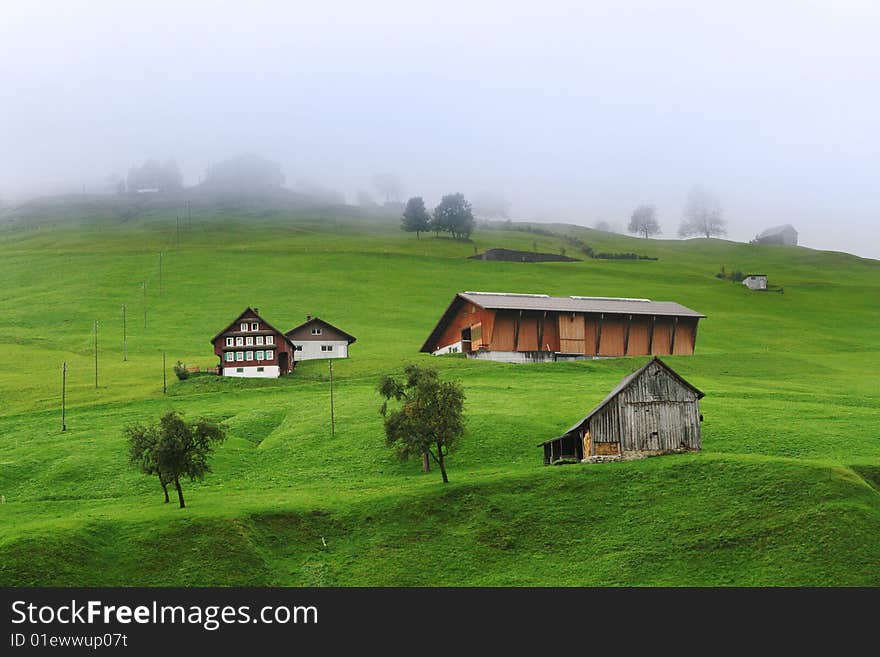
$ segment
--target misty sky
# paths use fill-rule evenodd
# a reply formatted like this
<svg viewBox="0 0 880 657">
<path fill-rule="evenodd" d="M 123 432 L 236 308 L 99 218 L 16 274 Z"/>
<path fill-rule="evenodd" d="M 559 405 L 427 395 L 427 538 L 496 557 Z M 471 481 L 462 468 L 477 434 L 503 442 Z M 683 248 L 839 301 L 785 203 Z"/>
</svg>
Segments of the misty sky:
<svg viewBox="0 0 880 657">
<path fill-rule="evenodd" d="M 793 223 L 805 245 L 880 257 L 880 3 L 865 1 L 765 2 L 493 1 L 238 2 L 78 0 L 0 0 L 0 193 L 4 198 L 90 186 L 147 158 L 176 157 L 189 183 L 196 183 L 208 164 L 239 152 L 255 152 L 281 162 L 289 184 L 302 179 L 343 191 L 351 202 L 375 172 L 393 171 L 403 180 L 405 195 L 422 195 L 432 204 L 444 193 L 490 191 L 510 199 L 516 219 L 564 220 L 587 225 L 603 220 L 623 226 L 637 203 L 656 203 L 665 237 L 675 236 L 687 190 L 699 182 L 720 197 L 733 239 L 745 240 L 769 225 Z"/>
</svg>

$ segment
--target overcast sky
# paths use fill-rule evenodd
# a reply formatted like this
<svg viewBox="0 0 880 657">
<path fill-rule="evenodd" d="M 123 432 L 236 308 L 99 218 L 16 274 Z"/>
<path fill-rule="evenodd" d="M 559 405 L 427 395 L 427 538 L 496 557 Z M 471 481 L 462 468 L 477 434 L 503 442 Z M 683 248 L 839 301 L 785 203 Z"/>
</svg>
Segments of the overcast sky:
<svg viewBox="0 0 880 657">
<path fill-rule="evenodd" d="M 422 195 L 432 204 L 444 193 L 490 191 L 510 199 L 515 218 L 569 221 L 587 225 L 603 220 L 623 226 L 637 203 L 655 203 L 665 236 L 674 236 L 688 190 L 699 182 L 721 199 L 732 239 L 746 240 L 766 226 L 792 222 L 805 245 L 880 257 L 880 3 L 869 1 L 729 2 L 543 1 L 235 1 L 0 0 L 0 195 L 9 198 L 50 189 L 78 189 L 148 158 L 176 157 L 189 183 L 195 183 L 210 163 L 239 152 L 254 152 L 281 162 L 289 183 L 302 178 L 343 191 L 353 203 L 358 188 L 368 189 L 373 172 L 394 171 L 403 181 L 405 195 Z"/>
</svg>

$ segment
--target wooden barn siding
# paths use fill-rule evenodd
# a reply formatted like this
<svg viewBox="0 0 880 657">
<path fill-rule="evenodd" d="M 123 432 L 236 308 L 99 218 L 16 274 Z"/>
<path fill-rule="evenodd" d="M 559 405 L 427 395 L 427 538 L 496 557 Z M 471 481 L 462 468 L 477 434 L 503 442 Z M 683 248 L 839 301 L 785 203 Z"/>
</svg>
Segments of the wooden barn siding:
<svg viewBox="0 0 880 657">
<path fill-rule="evenodd" d="M 587 353 L 585 350 L 585 334 L 584 315 L 576 313 L 559 313 L 557 322 L 559 334 L 560 351 L 564 353 L 580 354 Z"/>
<path fill-rule="evenodd" d="M 483 329 L 483 340 L 486 341 L 487 337 L 487 328 L 491 331 L 494 312 L 486 310 L 478 306 L 473 306 L 472 304 L 461 302 L 454 317 L 449 323 L 443 332 L 438 342 L 434 347 L 435 349 L 441 347 L 457 342 L 461 339 L 461 332 L 464 328 L 468 328 L 474 324 L 482 323 Z M 471 312 L 472 306 L 476 312 Z"/>
<path fill-rule="evenodd" d="M 648 355 L 649 334 L 651 325 L 651 318 L 643 316 L 633 316 L 630 324 L 626 355 Z"/>
<path fill-rule="evenodd" d="M 584 355 L 597 355 L 597 340 L 599 320 L 599 316 L 594 314 L 586 314 L 584 317 L 585 326 L 584 335 Z"/>
<path fill-rule="evenodd" d="M 657 317 L 654 324 L 654 330 L 651 348 L 651 355 L 669 355 L 673 322 L 671 318 L 661 317 Z"/>
<path fill-rule="evenodd" d="M 516 314 L 512 311 L 497 311 L 495 318 L 490 345 L 490 349 L 494 351 L 514 351 L 514 337 Z"/>
<path fill-rule="evenodd" d="M 626 320 L 626 316 L 614 315 L 606 315 L 601 324 L 601 333 L 599 355 L 606 356 L 620 356 L 624 355 L 624 344 Z"/>
<path fill-rule="evenodd" d="M 676 328 L 674 350 L 674 354 L 679 355 L 691 355 L 694 351 L 697 320 L 689 319 L 679 319 Z"/>
<path fill-rule="evenodd" d="M 539 316 L 535 314 L 524 314 L 520 321 L 516 351 L 539 351 L 538 340 Z"/>
</svg>

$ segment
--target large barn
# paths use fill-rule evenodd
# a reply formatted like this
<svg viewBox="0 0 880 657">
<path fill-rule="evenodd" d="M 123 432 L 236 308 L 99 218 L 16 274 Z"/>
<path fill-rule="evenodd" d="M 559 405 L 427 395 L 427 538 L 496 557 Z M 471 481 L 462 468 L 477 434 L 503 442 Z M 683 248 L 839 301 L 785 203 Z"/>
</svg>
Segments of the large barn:
<svg viewBox="0 0 880 657">
<path fill-rule="evenodd" d="M 220 359 L 218 371 L 225 376 L 272 378 L 289 373 L 294 367 L 294 346 L 286 336 L 260 316 L 257 309 L 248 307 L 227 327 L 212 338 L 215 353 Z"/>
<path fill-rule="evenodd" d="M 701 441 L 699 401 L 705 395 L 656 357 L 626 377 L 591 411 L 563 434 L 542 443 L 545 464 L 568 460 L 593 462 L 607 460 L 631 459 L 662 454 L 701 450 Z"/>
<path fill-rule="evenodd" d="M 798 242 L 798 233 L 791 224 L 786 224 L 767 229 L 755 237 L 754 242 L 762 244 L 775 244 L 796 246 Z"/>
<path fill-rule="evenodd" d="M 695 348 L 698 321 L 706 316 L 674 302 L 632 298 L 592 297 L 584 296 L 556 297 L 540 294 L 461 292 L 456 295 L 420 350 L 435 355 L 464 352 L 469 357 L 511 362 L 530 362 L 605 357 L 648 355 L 691 355 Z"/>
</svg>

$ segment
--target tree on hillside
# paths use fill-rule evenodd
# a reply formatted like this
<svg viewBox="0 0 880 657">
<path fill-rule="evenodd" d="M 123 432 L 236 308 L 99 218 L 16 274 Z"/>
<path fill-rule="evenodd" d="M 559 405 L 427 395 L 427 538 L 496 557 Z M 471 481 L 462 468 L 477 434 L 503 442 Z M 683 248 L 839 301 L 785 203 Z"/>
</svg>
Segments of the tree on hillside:
<svg viewBox="0 0 880 657">
<path fill-rule="evenodd" d="M 629 232 L 635 234 L 643 234 L 646 239 L 650 236 L 661 233 L 660 225 L 657 220 L 655 206 L 645 204 L 637 207 L 632 214 L 628 227 Z"/>
<path fill-rule="evenodd" d="M 416 232 L 419 239 L 421 232 L 425 232 L 429 230 L 431 217 L 426 209 L 424 201 L 421 197 L 412 197 L 407 201 L 406 206 L 401 219 L 401 229 L 408 232 Z"/>
<path fill-rule="evenodd" d="M 181 189 L 183 184 L 182 175 L 176 162 L 172 157 L 162 163 L 149 158 L 142 165 L 131 167 L 127 177 L 127 190 L 134 192 L 141 189 L 156 189 L 162 192 L 175 191 Z M 119 187 L 117 183 L 117 192 Z"/>
<path fill-rule="evenodd" d="M 613 227 L 606 221 L 602 220 L 598 222 L 592 227 L 596 230 L 607 232 L 613 232 Z"/>
<path fill-rule="evenodd" d="M 412 364 L 405 368 L 402 381 L 386 375 L 380 382 L 378 390 L 384 401 L 379 411 L 383 417 L 387 445 L 395 449 L 397 457 L 405 461 L 412 456 L 420 457 L 427 453 L 440 468 L 443 482 L 447 484 L 446 459 L 455 448 L 464 431 L 465 424 L 463 410 L 465 396 L 460 383 L 440 381 L 437 370 Z M 397 409 L 389 411 L 388 404 L 392 400 L 401 404 Z"/>
<path fill-rule="evenodd" d="M 433 210 L 432 229 L 436 232 L 448 232 L 458 239 L 468 239 L 475 227 L 475 221 L 470 203 L 465 198 L 461 192 L 443 196 L 439 205 Z"/>
<path fill-rule="evenodd" d="M 180 509 L 186 507 L 180 483 L 180 478 L 185 477 L 192 481 L 202 480 L 211 470 L 208 460 L 217 445 L 225 439 L 224 429 L 213 421 L 205 418 L 189 424 L 178 412 L 170 411 L 163 416 L 156 425 L 147 426 L 133 425 L 125 430 L 129 440 L 130 461 L 146 474 L 157 475 L 167 496 L 167 484 L 174 483 L 178 496 Z"/>
<path fill-rule="evenodd" d="M 489 192 L 481 192 L 474 197 L 473 206 L 473 212 L 475 216 L 489 220 L 494 219 L 509 220 L 511 204 L 508 200 Z"/>
<path fill-rule="evenodd" d="M 699 185 L 693 188 L 689 194 L 684 209 L 684 216 L 678 232 L 680 237 L 686 237 L 696 235 L 708 237 L 726 234 L 726 222 L 722 216 L 721 205 L 717 198 Z"/>
<path fill-rule="evenodd" d="M 210 166 L 206 172 L 203 185 L 207 187 L 222 188 L 227 191 L 242 193 L 257 192 L 281 188 L 285 180 L 280 163 L 252 154 L 242 154 L 217 163 Z"/>
<path fill-rule="evenodd" d="M 402 185 L 399 179 L 395 174 L 389 172 L 387 173 L 381 173 L 373 174 L 372 179 L 372 185 L 376 190 L 384 199 L 386 204 L 398 202 L 400 198 Z"/>
<path fill-rule="evenodd" d="M 159 438 L 157 427 L 135 424 L 125 428 L 124 432 L 127 436 L 129 447 L 129 462 L 136 467 L 143 473 L 152 476 L 157 476 L 164 493 L 164 502 L 169 504 L 169 495 L 167 485 L 172 481 L 160 471 L 157 459 L 157 453 Z"/>
</svg>

